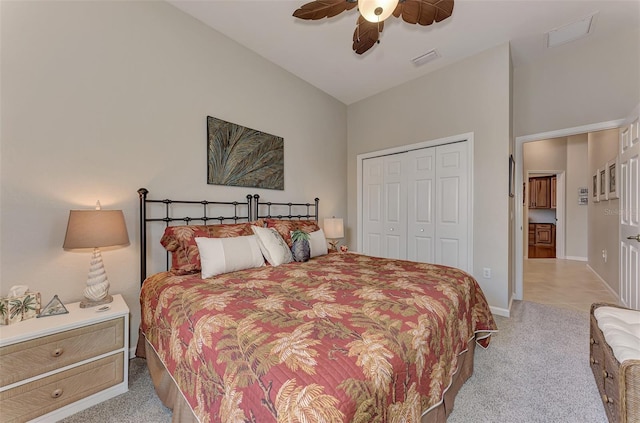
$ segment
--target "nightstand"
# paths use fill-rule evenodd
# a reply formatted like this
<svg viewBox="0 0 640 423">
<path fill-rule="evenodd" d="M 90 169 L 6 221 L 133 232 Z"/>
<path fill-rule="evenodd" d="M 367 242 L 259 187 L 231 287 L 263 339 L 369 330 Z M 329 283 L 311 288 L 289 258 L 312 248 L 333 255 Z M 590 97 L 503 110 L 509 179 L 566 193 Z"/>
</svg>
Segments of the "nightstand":
<svg viewBox="0 0 640 423">
<path fill-rule="evenodd" d="M 121 295 L 114 295 L 107 311 L 97 311 L 101 307 L 89 308 L 80 308 L 78 303 L 64 305 L 70 313 L 66 314 L 31 319 L 5 326 L 0 326 L 0 422 L 47 421 L 56 421 L 125 392 L 128 390 L 128 365 L 129 309 Z"/>
</svg>

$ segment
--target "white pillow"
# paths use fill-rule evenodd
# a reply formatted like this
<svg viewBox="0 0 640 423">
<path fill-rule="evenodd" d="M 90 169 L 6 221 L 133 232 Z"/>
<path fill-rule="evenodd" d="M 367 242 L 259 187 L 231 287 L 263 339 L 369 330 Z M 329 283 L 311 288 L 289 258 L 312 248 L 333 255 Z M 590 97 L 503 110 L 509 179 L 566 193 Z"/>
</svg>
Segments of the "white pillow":
<svg viewBox="0 0 640 423">
<path fill-rule="evenodd" d="M 217 275 L 234 271 L 264 266 L 264 262 L 257 239 L 255 235 L 245 236 L 226 238 L 216 238 L 196 237 L 195 240 L 199 250 L 203 279 Z"/>
<path fill-rule="evenodd" d="M 325 255 L 328 253 L 327 241 L 324 233 L 322 229 L 318 229 L 320 230 L 309 233 L 310 237 L 309 241 L 310 249 L 310 257 L 313 258 L 318 256 Z"/>
<path fill-rule="evenodd" d="M 289 263 L 293 261 L 292 253 L 288 246 L 279 233 L 274 228 L 264 228 L 256 226 L 252 226 L 252 230 L 257 237 L 259 247 L 267 261 L 273 266 L 277 266 L 281 264 Z"/>
</svg>

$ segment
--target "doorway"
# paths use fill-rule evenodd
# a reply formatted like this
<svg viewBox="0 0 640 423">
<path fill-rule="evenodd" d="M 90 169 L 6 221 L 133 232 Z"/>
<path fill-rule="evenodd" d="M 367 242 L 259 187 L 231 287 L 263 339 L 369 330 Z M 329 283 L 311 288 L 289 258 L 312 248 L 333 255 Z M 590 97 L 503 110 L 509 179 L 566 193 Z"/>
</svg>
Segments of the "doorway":
<svg viewBox="0 0 640 423">
<path fill-rule="evenodd" d="M 530 142 L 545 140 L 610 129 L 619 128 L 625 122 L 622 120 L 616 120 L 577 127 L 525 136 L 517 137 L 515 141 L 515 151 L 516 169 L 523 169 L 524 162 L 523 157 L 524 144 Z M 524 242 L 524 227 L 528 228 L 525 224 L 522 204 L 525 199 L 523 190 L 516 190 L 516 204 L 521 206 L 515 208 L 515 221 L 514 240 L 513 259 L 515 264 L 514 269 L 514 285 L 513 299 L 522 300 L 524 291 L 523 286 Z M 523 172 L 520 171 L 515 174 L 516 186 L 523 187 Z"/>
</svg>

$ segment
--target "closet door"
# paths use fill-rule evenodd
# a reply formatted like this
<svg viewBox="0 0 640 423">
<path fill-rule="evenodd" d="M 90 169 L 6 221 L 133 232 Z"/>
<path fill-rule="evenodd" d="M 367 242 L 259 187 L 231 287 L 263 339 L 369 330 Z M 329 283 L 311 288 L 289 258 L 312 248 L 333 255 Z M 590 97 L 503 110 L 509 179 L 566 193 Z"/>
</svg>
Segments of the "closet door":
<svg viewBox="0 0 640 423">
<path fill-rule="evenodd" d="M 407 255 L 407 200 L 406 165 L 407 153 L 384 156 L 384 165 L 383 228 L 384 232 L 383 245 L 383 256 L 388 258 L 399 259 L 406 259 Z"/>
<path fill-rule="evenodd" d="M 435 215 L 436 173 L 435 168 L 436 148 L 426 148 L 418 150 L 410 151 L 406 160 L 407 170 L 407 260 L 429 263 L 435 263 Z"/>
<path fill-rule="evenodd" d="M 363 160 L 362 167 L 363 176 L 362 181 L 362 193 L 363 197 L 362 208 L 362 212 L 363 246 L 362 253 L 373 256 L 383 257 L 383 231 L 384 233 L 383 220 L 384 161 L 382 156 Z"/>
<path fill-rule="evenodd" d="M 363 160 L 363 253 L 374 256 L 399 259 L 407 258 L 406 224 L 407 196 L 405 154 L 399 154 Z"/>
<path fill-rule="evenodd" d="M 435 236 L 435 263 L 451 266 L 470 271 L 468 260 L 468 224 L 469 220 L 468 201 L 469 180 L 468 169 L 468 143 L 462 142 L 436 147 L 436 184 L 435 207 L 436 211 L 435 218 L 436 223 Z"/>
</svg>

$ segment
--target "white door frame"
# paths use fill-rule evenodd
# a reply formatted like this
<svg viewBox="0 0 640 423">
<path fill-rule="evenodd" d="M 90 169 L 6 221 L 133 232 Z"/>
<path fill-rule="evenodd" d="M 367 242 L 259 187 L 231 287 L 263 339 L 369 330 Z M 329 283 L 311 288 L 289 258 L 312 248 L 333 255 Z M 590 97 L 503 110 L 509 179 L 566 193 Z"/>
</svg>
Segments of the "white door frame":
<svg viewBox="0 0 640 423">
<path fill-rule="evenodd" d="M 356 252 L 362 252 L 363 244 L 362 218 L 362 172 L 363 160 L 370 158 L 387 155 L 401 153 L 413 150 L 466 141 L 468 144 L 468 174 L 469 178 L 468 195 L 468 214 L 469 218 L 468 231 L 468 246 L 467 250 L 468 258 L 469 273 L 473 273 L 474 266 L 473 255 L 473 198 L 474 188 L 473 184 L 474 176 L 474 133 L 472 132 L 408 145 L 406 145 L 367 153 L 357 154 L 357 239 Z"/>
<path fill-rule="evenodd" d="M 522 187 L 523 181 L 523 172 L 516 169 L 523 169 L 523 143 L 575 135 L 604 130 L 618 128 L 624 123 L 624 119 L 617 120 L 603 122 L 570 128 L 523 136 L 516 137 L 515 144 L 516 175 L 515 182 L 517 187 Z M 513 259 L 515 264 L 515 281 L 514 285 L 513 299 L 518 300 L 523 300 L 523 263 L 524 259 L 523 246 L 523 210 L 521 205 L 523 200 L 522 196 L 523 194 L 521 189 L 515 189 L 516 201 L 514 227 L 513 233 L 515 238 L 514 243 Z"/>
</svg>

